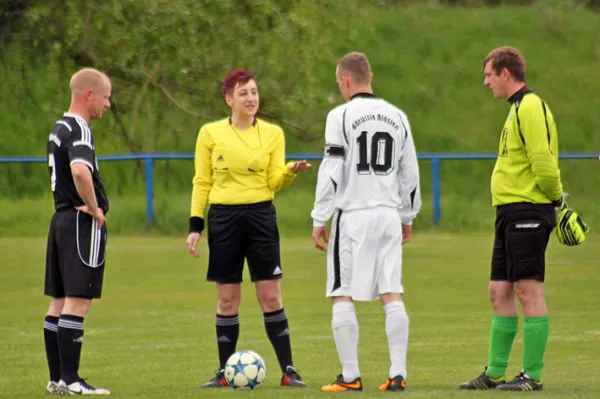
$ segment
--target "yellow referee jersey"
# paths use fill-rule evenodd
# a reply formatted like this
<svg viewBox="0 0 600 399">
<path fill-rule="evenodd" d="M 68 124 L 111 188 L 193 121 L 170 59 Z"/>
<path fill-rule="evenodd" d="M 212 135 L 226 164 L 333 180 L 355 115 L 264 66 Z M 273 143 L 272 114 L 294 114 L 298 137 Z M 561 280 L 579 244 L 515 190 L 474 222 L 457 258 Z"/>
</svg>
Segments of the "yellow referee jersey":
<svg viewBox="0 0 600 399">
<path fill-rule="evenodd" d="M 511 107 L 500 138 L 499 152 L 496 164 L 492 174 L 491 189 L 493 206 L 522 202 L 527 202 L 537 204 L 547 204 L 559 199 L 562 194 L 562 187 L 558 162 L 558 141 L 557 132 L 553 116 L 548 106 L 529 87 L 525 86 L 509 99 Z"/>
<path fill-rule="evenodd" d="M 198 135 L 195 152 L 195 170 L 190 215 L 203 218 L 206 204 L 223 204 L 227 205 L 248 204 L 274 200 L 274 193 L 288 186 L 294 179 L 296 175 L 285 163 L 285 143 L 283 131 L 279 126 L 257 119 L 251 127 L 245 130 L 237 129 L 228 118 L 203 125 Z"/>
</svg>

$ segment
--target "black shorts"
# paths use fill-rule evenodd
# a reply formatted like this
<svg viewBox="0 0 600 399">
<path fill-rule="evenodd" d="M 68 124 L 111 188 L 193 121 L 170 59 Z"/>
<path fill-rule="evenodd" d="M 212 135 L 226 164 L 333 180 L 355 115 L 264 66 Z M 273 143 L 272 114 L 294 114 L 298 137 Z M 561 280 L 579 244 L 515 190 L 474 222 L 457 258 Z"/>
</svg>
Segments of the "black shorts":
<svg viewBox="0 0 600 399">
<path fill-rule="evenodd" d="M 106 224 L 98 231 L 95 222 L 89 214 L 73 209 L 65 209 L 55 213 L 52 218 L 48 237 L 46 261 L 45 288 L 44 294 L 55 298 L 69 297 L 100 298 L 102 290 L 107 237 Z"/>
<path fill-rule="evenodd" d="M 209 263 L 206 280 L 226 284 L 236 284 L 242 282 L 244 260 L 247 260 L 250 274 L 252 281 L 281 279 L 282 271 L 280 259 L 279 234 L 277 224 L 275 207 L 270 201 L 261 203 L 244 205 L 211 205 L 208 214 L 208 229 Z"/>
<path fill-rule="evenodd" d="M 555 226 L 555 210 L 551 204 L 514 203 L 496 207 L 495 237 L 492 258 L 491 281 L 504 281 L 513 282 L 530 279 L 537 280 L 543 283 L 545 276 L 545 253 L 551 233 Z"/>
</svg>

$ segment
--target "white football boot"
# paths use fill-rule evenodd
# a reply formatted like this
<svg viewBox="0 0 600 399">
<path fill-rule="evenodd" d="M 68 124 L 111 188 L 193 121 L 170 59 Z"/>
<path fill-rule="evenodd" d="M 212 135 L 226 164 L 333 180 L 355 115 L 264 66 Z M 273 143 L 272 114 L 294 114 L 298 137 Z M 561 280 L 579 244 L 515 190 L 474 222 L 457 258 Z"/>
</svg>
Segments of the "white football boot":
<svg viewBox="0 0 600 399">
<path fill-rule="evenodd" d="M 60 394 L 63 395 L 109 395 L 112 393 L 108 390 L 103 388 L 96 388 L 88 384 L 84 379 L 80 379 L 80 380 L 68 385 L 66 385 L 63 380 L 59 383 L 61 391 Z"/>
</svg>

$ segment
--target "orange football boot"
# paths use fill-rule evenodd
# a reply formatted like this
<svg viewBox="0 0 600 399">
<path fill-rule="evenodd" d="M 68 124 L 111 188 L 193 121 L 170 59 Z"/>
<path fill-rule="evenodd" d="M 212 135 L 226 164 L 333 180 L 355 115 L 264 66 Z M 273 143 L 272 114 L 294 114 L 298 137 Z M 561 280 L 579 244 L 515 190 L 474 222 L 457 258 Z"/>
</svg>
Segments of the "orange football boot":
<svg viewBox="0 0 600 399">
<path fill-rule="evenodd" d="M 379 387 L 379 391 L 404 391 L 406 387 L 406 383 L 403 377 L 399 375 L 396 376 L 392 378 L 390 378 L 383 384 Z"/>
<path fill-rule="evenodd" d="M 363 389 L 361 378 L 359 377 L 350 382 L 345 382 L 341 373 L 333 383 L 326 385 L 322 386 L 321 390 L 325 392 L 334 392 L 355 391 L 362 391 Z"/>
</svg>

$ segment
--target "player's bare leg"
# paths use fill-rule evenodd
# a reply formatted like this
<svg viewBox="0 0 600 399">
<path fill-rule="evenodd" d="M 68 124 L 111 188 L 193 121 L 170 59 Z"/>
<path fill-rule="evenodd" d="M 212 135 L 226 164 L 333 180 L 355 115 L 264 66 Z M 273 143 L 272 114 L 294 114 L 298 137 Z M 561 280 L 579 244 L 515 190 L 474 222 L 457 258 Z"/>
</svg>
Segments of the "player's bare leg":
<svg viewBox="0 0 600 399">
<path fill-rule="evenodd" d="M 358 362 L 358 346 L 359 328 L 356 316 L 355 307 L 351 297 L 345 297 L 341 296 L 332 298 L 333 307 L 332 328 L 335 342 L 342 369 L 342 373 L 330 384 L 323 386 L 322 390 L 326 392 L 338 392 L 354 390 L 359 391 L 363 390 Z"/>
<path fill-rule="evenodd" d="M 295 369 L 293 364 L 289 323 L 283 305 L 279 279 L 272 280 L 262 280 L 255 283 L 257 298 L 263 312 L 266 332 L 275 352 L 282 372 L 281 383 L 282 386 L 298 387 L 306 387 L 306 383 L 302 379 Z"/>
</svg>

